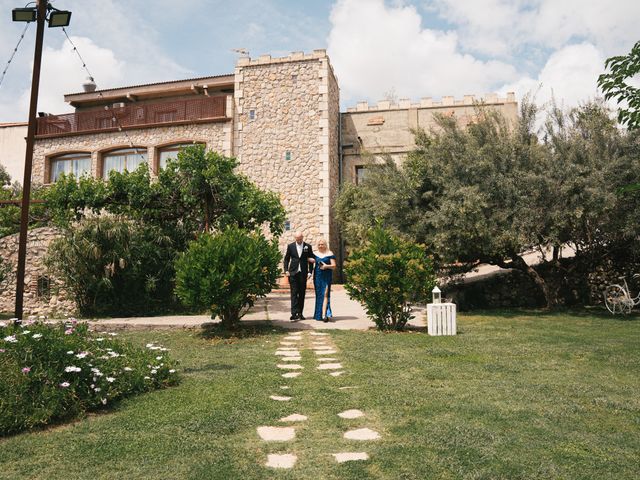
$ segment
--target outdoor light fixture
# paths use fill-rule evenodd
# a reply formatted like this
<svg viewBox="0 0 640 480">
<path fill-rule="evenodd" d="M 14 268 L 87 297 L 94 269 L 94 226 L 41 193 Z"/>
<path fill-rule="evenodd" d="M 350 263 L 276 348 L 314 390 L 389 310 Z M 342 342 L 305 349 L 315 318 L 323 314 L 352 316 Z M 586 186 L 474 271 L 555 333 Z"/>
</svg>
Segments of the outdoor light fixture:
<svg viewBox="0 0 640 480">
<path fill-rule="evenodd" d="M 25 281 L 26 252 L 28 228 L 34 143 L 36 131 L 37 109 L 45 20 L 48 19 L 49 27 L 64 27 L 69 25 L 71 12 L 58 10 L 50 5 L 49 0 L 36 0 L 34 7 L 17 8 L 12 10 L 12 20 L 19 22 L 36 22 L 36 33 L 34 59 L 32 74 L 31 91 L 27 135 L 21 207 L 20 232 L 19 237 L 16 276 L 16 289 L 15 310 L 16 324 L 23 319 L 23 302 Z"/>
<path fill-rule="evenodd" d="M 436 285 L 432 291 L 432 300 L 433 304 L 440 304 L 441 302 L 441 291 Z"/>
<path fill-rule="evenodd" d="M 47 19 L 49 28 L 58 27 L 65 27 L 69 25 L 72 12 L 68 11 L 59 10 L 53 7 L 48 3 L 46 7 L 48 14 Z M 15 22 L 33 22 L 37 20 L 37 7 L 27 7 L 23 8 L 16 8 L 12 10 L 12 20 Z"/>
<path fill-rule="evenodd" d="M 12 20 L 15 22 L 31 22 L 36 21 L 36 8 L 16 8 L 12 10 Z"/>
<path fill-rule="evenodd" d="M 68 11 L 62 11 L 49 6 L 50 10 L 48 21 L 48 25 L 50 28 L 55 27 L 65 27 L 69 25 L 72 12 Z"/>
</svg>

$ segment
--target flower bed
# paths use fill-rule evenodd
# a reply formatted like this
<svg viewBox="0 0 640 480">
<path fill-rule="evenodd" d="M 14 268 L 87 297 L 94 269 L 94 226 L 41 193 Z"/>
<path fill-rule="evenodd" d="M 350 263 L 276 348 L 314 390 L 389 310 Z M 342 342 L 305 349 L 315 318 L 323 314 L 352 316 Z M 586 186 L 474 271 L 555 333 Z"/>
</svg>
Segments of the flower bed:
<svg viewBox="0 0 640 480">
<path fill-rule="evenodd" d="M 18 327 L 12 322 L 0 322 L 0 437 L 26 430 L 77 417 L 88 411 L 104 408 L 116 400 L 139 393 L 175 384 L 178 380 L 174 362 L 168 358 L 167 349 L 155 344 L 147 344 L 146 349 L 116 339 L 116 333 L 90 333 L 86 324 L 71 319 L 67 322 L 51 325 L 33 321 L 24 322 Z"/>
</svg>

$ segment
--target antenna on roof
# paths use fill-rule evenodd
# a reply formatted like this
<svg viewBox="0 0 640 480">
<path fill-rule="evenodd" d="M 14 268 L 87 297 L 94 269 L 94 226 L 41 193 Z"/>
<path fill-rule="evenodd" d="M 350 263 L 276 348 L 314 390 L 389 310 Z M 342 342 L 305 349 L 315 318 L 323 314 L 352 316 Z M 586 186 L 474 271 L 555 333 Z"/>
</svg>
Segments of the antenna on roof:
<svg viewBox="0 0 640 480">
<path fill-rule="evenodd" d="M 249 56 L 249 52 L 247 49 L 241 48 L 235 48 L 230 50 L 238 54 L 243 57 L 247 57 Z"/>
</svg>

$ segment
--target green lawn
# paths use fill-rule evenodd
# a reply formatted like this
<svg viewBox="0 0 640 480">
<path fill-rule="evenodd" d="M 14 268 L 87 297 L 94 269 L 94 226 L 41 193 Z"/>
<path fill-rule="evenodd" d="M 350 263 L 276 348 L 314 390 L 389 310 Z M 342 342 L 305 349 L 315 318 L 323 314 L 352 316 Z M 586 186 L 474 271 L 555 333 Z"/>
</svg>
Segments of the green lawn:
<svg viewBox="0 0 640 480">
<path fill-rule="evenodd" d="M 631 479 L 640 478 L 640 320 L 565 314 L 498 313 L 460 316 L 458 337 L 430 337 L 423 333 L 330 332 L 348 373 L 338 378 L 316 370 L 315 355 L 309 350 L 303 350 L 304 375 L 286 381 L 276 367 L 275 346 L 285 334 L 269 327 L 238 339 L 205 338 L 195 331 L 132 332 L 120 335 L 140 343 L 161 342 L 182 362 L 183 381 L 179 386 L 123 401 L 114 410 L 68 425 L 0 440 L 0 478 L 5 479 L 297 479 L 535 479 Z M 277 425 L 279 418 L 295 412 L 309 416 L 309 420 L 297 428 L 296 440 L 283 444 L 261 442 L 256 433 L 257 425 Z M 268 453 L 295 452 L 299 460 L 293 470 L 270 470 L 263 466 Z M 367 426 L 383 434 L 380 440 L 355 444 L 341 437 L 346 429 Z M 330 454 L 342 451 L 368 451 L 371 460 L 337 465 Z M 367 416 L 353 420 L 342 420 L 335 415 L 349 408 L 360 408 Z M 274 402 L 268 395 L 285 393 L 278 386 L 290 385 L 291 402 Z M 354 386 L 358 388 L 339 391 L 338 386 Z"/>
</svg>

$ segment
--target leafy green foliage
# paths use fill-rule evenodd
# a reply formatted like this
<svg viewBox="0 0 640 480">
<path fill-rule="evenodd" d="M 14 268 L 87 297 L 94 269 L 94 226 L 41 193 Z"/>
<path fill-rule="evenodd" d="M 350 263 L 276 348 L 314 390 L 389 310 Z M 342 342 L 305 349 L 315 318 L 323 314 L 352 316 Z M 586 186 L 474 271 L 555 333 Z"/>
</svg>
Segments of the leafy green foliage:
<svg viewBox="0 0 640 480">
<path fill-rule="evenodd" d="M 217 234 L 203 234 L 195 241 L 190 244 L 187 251 L 179 257 L 176 263 L 176 293 L 185 304 L 192 307 L 210 309 L 213 318 L 219 315 L 225 328 L 234 328 L 240 319 L 253 304 L 256 298 L 264 296 L 274 288 L 280 272 L 279 267 L 281 256 L 276 241 L 268 241 L 258 231 L 250 232 L 230 225 Z"/>
<path fill-rule="evenodd" d="M 620 124 L 625 125 L 630 129 L 635 129 L 640 128 L 640 88 L 634 87 L 626 82 L 640 73 L 640 41 L 638 41 L 626 56 L 616 56 L 609 58 L 605 61 L 605 67 L 611 72 L 602 74 L 598 78 L 598 84 L 603 93 L 606 100 L 612 99 L 616 99 L 619 106 L 622 102 L 626 104 L 626 108 L 620 108 L 618 112 L 618 120 Z"/>
<path fill-rule="evenodd" d="M 88 213 L 96 214 L 105 211 L 157 226 L 176 243 L 176 247 L 181 249 L 199 232 L 222 228 L 232 223 L 248 230 L 268 224 L 272 235 L 281 235 L 284 223 L 285 212 L 276 193 L 262 191 L 244 176 L 236 173 L 237 161 L 206 150 L 201 144 L 180 150 L 177 158 L 159 172 L 157 181 L 151 179 L 147 165 L 142 165 L 134 172 L 112 172 L 107 181 L 86 177 L 78 180 L 71 176 L 61 178 L 46 193 L 45 198 L 58 223 L 67 224 L 71 221 L 78 220 Z"/>
<path fill-rule="evenodd" d="M 102 337 L 89 333 L 87 326 L 71 320 L 67 324 L 49 325 L 38 323 L 26 322 L 21 325 L 0 323 L 0 437 L 76 417 L 86 412 L 103 408 L 124 397 L 174 384 L 178 381 L 173 362 L 168 358 L 165 348 L 149 343 L 147 350 L 117 340 L 111 336 Z"/>
<path fill-rule="evenodd" d="M 62 237 L 53 241 L 49 249 L 47 264 L 72 293 L 80 313 L 87 316 L 106 314 L 125 315 L 151 313 L 171 304 L 174 274 L 172 264 L 175 253 L 170 239 L 158 227 L 132 221 L 122 217 L 101 216 L 90 218 L 85 218 L 66 231 Z"/>
<path fill-rule="evenodd" d="M 345 264 L 346 289 L 350 297 L 362 303 L 368 315 L 380 330 L 401 330 L 412 317 L 411 304 L 428 299 L 435 284 L 435 278 L 432 261 L 425 252 L 425 246 L 401 239 L 379 226 L 369 229 L 367 241 L 363 247 L 354 250 Z"/>
<path fill-rule="evenodd" d="M 338 202 L 338 215 L 348 241 L 357 246 L 361 240 L 361 234 L 378 219 L 386 227 L 417 241 L 426 243 L 434 253 L 436 264 L 442 273 L 467 272 L 480 263 L 521 270 L 535 282 L 544 294 L 548 308 L 555 305 L 557 288 L 549 286 L 544 277 L 524 261 L 523 253 L 552 247 L 558 252 L 561 246 L 569 244 L 577 250 L 579 258 L 588 257 L 590 262 L 610 253 L 614 245 L 630 245 L 640 232 L 640 223 L 637 216 L 638 199 L 616 193 L 625 185 L 637 183 L 640 175 L 640 150 L 637 133 L 618 130 L 604 107 L 596 102 L 565 113 L 555 108 L 546 123 L 542 142 L 533 131 L 537 112 L 533 104 L 523 101 L 518 121 L 512 126 L 496 112 L 479 108 L 476 122 L 464 128 L 448 117 L 437 118 L 437 127 L 428 132 L 416 132 L 416 149 L 399 169 L 391 164 L 374 167 L 363 185 L 344 189 Z M 552 261 L 557 269 L 564 268 L 555 255 Z"/>
<path fill-rule="evenodd" d="M 19 232 L 20 228 L 21 208 L 20 203 L 0 205 L 0 238 L 5 236 L 14 234 Z M 29 210 L 29 228 L 35 228 L 49 225 L 51 217 L 51 213 L 47 207 L 41 203 L 31 203 Z M 19 183 L 15 182 L 13 184 L 7 183 L 3 186 L 0 180 L 0 200 L 9 200 L 18 202 L 22 200 L 22 189 Z M 38 185 L 33 185 L 30 194 L 31 200 L 41 200 L 43 196 L 45 188 Z"/>
</svg>

